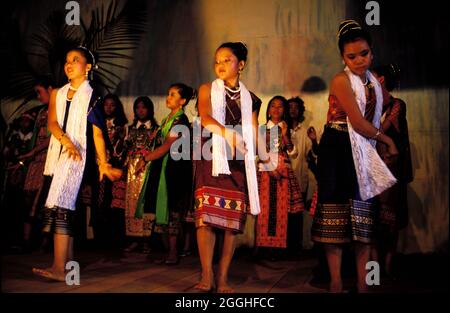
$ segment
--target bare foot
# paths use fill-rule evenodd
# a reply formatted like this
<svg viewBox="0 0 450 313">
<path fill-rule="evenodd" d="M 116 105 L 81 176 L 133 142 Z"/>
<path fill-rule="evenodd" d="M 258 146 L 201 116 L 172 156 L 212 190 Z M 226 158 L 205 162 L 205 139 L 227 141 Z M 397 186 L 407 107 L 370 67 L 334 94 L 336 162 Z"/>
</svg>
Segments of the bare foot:
<svg viewBox="0 0 450 313">
<path fill-rule="evenodd" d="M 235 293 L 235 290 L 226 283 L 218 283 L 217 292 L 218 293 Z"/>
<path fill-rule="evenodd" d="M 197 283 L 193 288 L 200 291 L 205 292 L 209 292 L 213 291 L 214 287 L 214 282 L 213 275 L 212 273 L 207 275 L 202 275 L 201 281 Z"/>
<path fill-rule="evenodd" d="M 198 282 L 193 288 L 196 290 L 203 292 L 212 292 L 213 288 L 211 284 L 202 282 Z"/>
<path fill-rule="evenodd" d="M 216 280 L 217 286 L 217 293 L 233 293 L 236 291 L 228 284 L 226 276 L 222 275 L 219 272 L 217 276 L 217 282 Z"/>
<path fill-rule="evenodd" d="M 52 280 L 63 282 L 65 282 L 65 274 L 64 272 L 56 271 L 51 268 L 43 269 L 37 268 L 33 268 L 32 270 L 35 275 Z"/>
<path fill-rule="evenodd" d="M 33 273 L 37 273 L 36 274 L 43 272 L 48 272 L 53 270 L 53 268 L 51 267 L 49 267 L 44 269 L 40 268 L 32 268 Z"/>
</svg>

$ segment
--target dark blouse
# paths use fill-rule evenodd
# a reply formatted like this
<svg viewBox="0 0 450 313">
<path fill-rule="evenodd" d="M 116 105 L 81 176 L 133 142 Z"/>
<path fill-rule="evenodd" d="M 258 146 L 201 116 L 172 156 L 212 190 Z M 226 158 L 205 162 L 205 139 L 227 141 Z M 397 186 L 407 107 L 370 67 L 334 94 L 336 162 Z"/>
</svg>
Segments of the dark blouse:
<svg viewBox="0 0 450 313">
<path fill-rule="evenodd" d="M 84 174 L 84 178 L 89 180 L 90 183 L 95 183 L 98 179 L 98 168 L 96 160 L 96 152 L 94 140 L 93 135 L 93 125 L 97 126 L 103 133 L 103 137 L 105 141 L 106 148 L 110 147 L 110 143 L 108 135 L 107 136 L 106 122 L 101 106 L 101 97 L 94 92 L 93 93 L 90 102 L 87 114 L 87 126 L 86 130 L 87 140 L 86 163 Z"/>
<path fill-rule="evenodd" d="M 220 175 L 216 177 L 212 176 L 212 160 L 203 159 L 203 155 L 194 157 L 194 170 L 195 190 L 199 189 L 203 187 L 209 187 L 220 188 L 226 190 L 239 191 L 243 193 L 247 193 L 247 189 L 245 169 L 245 164 L 244 160 L 229 160 L 228 163 L 231 175 Z M 225 125 L 230 125 L 232 126 L 241 125 L 241 117 L 240 100 L 232 100 L 227 94 L 226 99 L 227 109 L 226 107 Z M 257 96 L 250 92 L 252 100 L 252 112 L 259 113 L 261 101 Z M 201 137 L 201 147 L 200 151 L 203 151 L 204 146 L 210 139 L 211 141 L 212 134 L 209 136 Z"/>
<path fill-rule="evenodd" d="M 166 179 L 168 199 L 168 209 L 173 212 L 184 214 L 184 211 L 190 208 L 192 201 L 192 169 L 191 152 L 186 160 L 182 158 L 178 160 L 174 160 L 169 149 L 169 154 L 166 166 Z M 162 166 L 164 157 L 152 161 L 150 166 L 149 179 L 145 195 L 146 197 L 144 212 L 149 212 L 154 213 L 156 206 L 157 195 Z M 186 126 L 186 129 L 190 129 L 190 124 L 186 115 L 182 114 L 173 121 L 170 132 L 166 135 L 169 136 L 175 126 L 180 125 Z M 190 137 L 191 130 L 189 134 L 185 133 L 181 133 L 177 134 L 180 139 L 183 139 L 186 145 L 178 145 L 178 152 L 181 153 L 181 149 L 190 149 Z M 159 130 L 156 139 L 155 149 L 165 142 L 166 138 L 162 137 Z"/>
</svg>

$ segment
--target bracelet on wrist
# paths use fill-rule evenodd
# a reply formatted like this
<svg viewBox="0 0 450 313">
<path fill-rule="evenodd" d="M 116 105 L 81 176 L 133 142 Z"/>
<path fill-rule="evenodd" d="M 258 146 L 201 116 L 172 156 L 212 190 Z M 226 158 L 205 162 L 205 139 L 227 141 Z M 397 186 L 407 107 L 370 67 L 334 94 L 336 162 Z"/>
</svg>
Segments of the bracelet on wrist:
<svg viewBox="0 0 450 313">
<path fill-rule="evenodd" d="M 61 141 L 62 140 L 65 135 L 66 137 L 66 133 L 64 131 L 57 139 L 60 143 Z"/>
<path fill-rule="evenodd" d="M 107 163 L 106 161 L 102 163 L 102 162 L 99 161 L 98 163 L 98 167 L 101 168 L 107 165 L 108 165 L 108 161 Z"/>
<path fill-rule="evenodd" d="M 381 132 L 378 128 L 376 133 L 372 138 L 372 139 L 377 140 L 378 140 L 378 138 L 381 133 Z"/>
</svg>

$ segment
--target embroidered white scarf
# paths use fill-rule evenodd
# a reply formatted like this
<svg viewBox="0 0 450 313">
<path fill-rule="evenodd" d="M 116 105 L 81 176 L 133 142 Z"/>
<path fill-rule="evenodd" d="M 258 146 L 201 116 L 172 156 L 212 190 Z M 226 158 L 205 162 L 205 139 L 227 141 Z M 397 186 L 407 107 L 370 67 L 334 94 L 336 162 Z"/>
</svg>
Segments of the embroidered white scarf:
<svg viewBox="0 0 450 313">
<path fill-rule="evenodd" d="M 56 206 L 72 210 L 75 210 L 75 204 L 83 175 L 86 159 L 86 150 L 87 142 L 86 133 L 88 110 L 89 104 L 93 91 L 87 79 L 79 87 L 75 93 L 70 104 L 66 127 L 66 135 L 78 149 L 82 157 L 81 161 L 76 161 L 68 157 L 67 150 L 63 147 L 62 151 L 60 142 L 52 135 L 50 140 L 44 172 L 44 175 L 49 175 L 53 177 L 46 203 L 46 207 L 51 208 Z M 65 115 L 67 94 L 69 88 L 69 83 L 58 90 L 56 98 L 56 111 L 58 124 L 62 129 Z"/>
<path fill-rule="evenodd" d="M 366 138 L 357 133 L 353 128 L 347 116 L 348 127 L 352 150 L 353 159 L 357 176 L 359 191 L 362 200 L 367 200 L 381 193 L 396 183 L 396 179 L 385 164 L 378 154 L 375 147 L 376 140 Z M 366 97 L 365 88 L 360 78 L 356 75 L 352 73 L 347 66 L 344 70 L 348 76 L 360 110 L 364 116 L 366 104 Z M 375 88 L 376 100 L 376 105 L 374 118 L 372 122 L 376 128 L 380 128 L 380 121 L 383 103 L 382 92 L 380 84 L 370 71 L 367 71 L 366 75 Z"/>
<path fill-rule="evenodd" d="M 243 83 L 239 81 L 240 90 L 242 125 L 243 140 L 246 146 L 247 152 L 245 156 L 245 166 L 251 214 L 256 215 L 260 213 L 258 189 L 256 173 L 255 156 L 254 137 L 252 119 L 252 101 L 250 93 Z M 217 176 L 221 174 L 231 175 L 228 164 L 226 149 L 227 144 L 225 139 L 221 136 L 213 133 L 212 138 L 212 176 Z M 212 82 L 211 91 L 212 117 L 225 126 L 225 111 L 226 103 L 224 82 L 219 78 Z"/>
</svg>

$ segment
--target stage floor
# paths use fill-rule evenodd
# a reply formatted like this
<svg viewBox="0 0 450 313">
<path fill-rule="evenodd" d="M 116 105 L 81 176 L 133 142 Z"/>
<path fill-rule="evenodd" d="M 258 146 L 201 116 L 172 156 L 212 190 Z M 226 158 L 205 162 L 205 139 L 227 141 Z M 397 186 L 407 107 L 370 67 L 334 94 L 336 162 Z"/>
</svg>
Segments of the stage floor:
<svg viewBox="0 0 450 313">
<path fill-rule="evenodd" d="M 48 253 L 35 252 L 31 254 L 2 255 L 2 277 L 1 284 L 2 292 L 9 293 L 185 293 L 196 292 L 193 288 L 200 276 L 200 262 L 198 256 L 190 256 L 182 258 L 179 264 L 172 266 L 157 264 L 156 260 L 162 257 L 161 252 L 148 255 L 136 253 L 121 253 L 109 251 L 100 251 L 90 250 L 76 251 L 76 259 L 80 265 L 80 285 L 69 286 L 60 282 L 52 282 L 33 275 L 31 267 L 47 267 L 51 262 L 52 255 Z M 316 282 L 312 273 L 318 262 L 311 253 L 303 253 L 282 261 L 256 260 L 246 251 L 239 251 L 232 263 L 230 271 L 230 283 L 238 293 L 325 293 L 328 285 L 324 282 Z M 418 293 L 448 290 L 448 257 L 437 261 L 414 256 L 403 256 L 400 277 L 395 280 L 381 279 L 381 285 L 374 288 L 373 292 L 388 293 L 408 292 Z M 351 289 L 355 277 L 346 277 L 344 281 L 344 289 Z"/>
</svg>

